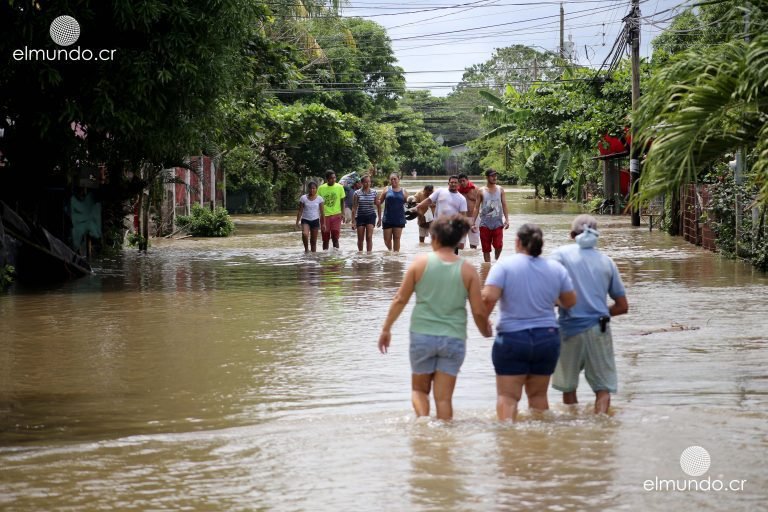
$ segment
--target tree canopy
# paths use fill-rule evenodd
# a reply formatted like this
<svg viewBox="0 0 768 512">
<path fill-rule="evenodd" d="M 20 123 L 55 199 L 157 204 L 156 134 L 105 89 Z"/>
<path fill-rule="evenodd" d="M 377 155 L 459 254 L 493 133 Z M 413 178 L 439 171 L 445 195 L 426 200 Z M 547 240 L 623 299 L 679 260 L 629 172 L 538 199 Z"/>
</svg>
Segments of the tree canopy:
<svg viewBox="0 0 768 512">
<path fill-rule="evenodd" d="M 213 9 L 209 1 L 154 0 L 105 2 L 88 0 L 75 3 L 42 4 L 34 1 L 10 0 L 0 4 L 0 54 L 7 55 L 24 47 L 54 50 L 58 48 L 48 35 L 50 23 L 59 15 L 70 15 L 79 22 L 81 34 L 78 44 L 82 49 L 115 49 L 111 60 L 12 60 L 0 78 L 0 116 L 6 135 L 0 142 L 0 149 L 9 161 L 12 172 L 29 173 L 68 165 L 84 157 L 97 162 L 148 161 L 162 166 L 201 149 L 201 134 L 216 117 L 219 101 L 240 86 L 247 75 L 247 66 L 252 57 L 242 50 L 263 37 L 254 28 L 266 18 L 267 11 L 262 4 L 241 0 L 219 0 Z M 75 122 L 86 136 L 78 138 L 72 127 Z"/>
<path fill-rule="evenodd" d="M 711 6 L 702 6 L 696 17 L 702 20 L 715 19 L 721 30 L 716 34 L 704 31 L 702 39 L 671 44 L 668 37 L 659 47 L 688 48 L 668 58 L 664 55 L 664 65 L 657 68 L 642 98 L 636 121 L 639 126 L 640 141 L 649 148 L 641 180 L 641 198 L 649 198 L 666 191 L 674 190 L 682 184 L 696 181 L 699 173 L 709 165 L 742 147 L 753 154 L 751 171 L 747 173 L 761 187 L 760 200 L 768 203 L 768 52 L 768 17 L 768 2 L 762 0 L 746 4 L 724 2 Z M 681 23 L 697 23 L 687 16 Z"/>
</svg>

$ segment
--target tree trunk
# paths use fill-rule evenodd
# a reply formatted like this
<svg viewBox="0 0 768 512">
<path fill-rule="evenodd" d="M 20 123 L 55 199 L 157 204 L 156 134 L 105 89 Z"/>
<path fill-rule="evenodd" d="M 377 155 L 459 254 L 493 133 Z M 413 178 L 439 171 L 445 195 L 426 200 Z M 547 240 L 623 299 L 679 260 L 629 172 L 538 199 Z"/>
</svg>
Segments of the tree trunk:
<svg viewBox="0 0 768 512">
<path fill-rule="evenodd" d="M 671 211 L 670 228 L 669 233 L 673 236 L 679 236 L 681 231 L 680 228 L 681 217 L 680 214 L 680 196 L 679 191 L 672 194 L 671 201 Z"/>
</svg>

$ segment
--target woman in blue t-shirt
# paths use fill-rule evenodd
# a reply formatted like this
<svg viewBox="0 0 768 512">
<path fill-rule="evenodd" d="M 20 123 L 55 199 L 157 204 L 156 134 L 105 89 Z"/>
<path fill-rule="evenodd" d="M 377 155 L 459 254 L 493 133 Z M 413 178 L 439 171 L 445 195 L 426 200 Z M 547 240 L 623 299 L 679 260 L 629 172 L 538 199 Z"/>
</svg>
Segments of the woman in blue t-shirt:
<svg viewBox="0 0 768 512">
<path fill-rule="evenodd" d="M 576 302 L 574 287 L 566 269 L 558 262 L 540 257 L 543 245 L 543 233 L 537 225 L 525 224 L 518 231 L 515 245 L 516 255 L 498 261 L 490 270 L 482 292 L 483 300 L 490 315 L 498 300 L 500 308 L 496 339 L 492 351 L 492 359 L 497 378 L 497 415 L 499 419 L 516 421 L 519 403 L 524 387 L 530 409 L 540 411 L 548 409 L 547 392 L 550 378 L 556 367 L 560 350 L 560 338 L 554 308 L 556 303 L 566 308 L 572 307 Z"/>
<path fill-rule="evenodd" d="M 407 194 L 406 190 L 400 187 L 398 175 L 394 173 L 390 175 L 390 186 L 383 190 L 378 199 L 378 204 L 384 204 L 383 220 L 380 216 L 379 225 L 383 227 L 384 242 L 388 250 L 399 252 L 400 248 L 400 241 L 402 230 L 405 226 L 406 222 L 405 213 L 405 205 Z"/>
</svg>

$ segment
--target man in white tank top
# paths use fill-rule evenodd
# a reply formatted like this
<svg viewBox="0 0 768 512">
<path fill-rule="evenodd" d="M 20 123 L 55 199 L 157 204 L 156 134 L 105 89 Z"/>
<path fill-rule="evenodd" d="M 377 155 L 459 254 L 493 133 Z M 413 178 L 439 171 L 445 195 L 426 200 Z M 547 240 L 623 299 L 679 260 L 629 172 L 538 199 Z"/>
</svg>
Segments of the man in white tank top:
<svg viewBox="0 0 768 512">
<path fill-rule="evenodd" d="M 491 246 L 495 253 L 495 260 L 499 259 L 503 246 L 503 231 L 509 228 L 508 212 L 505 195 L 503 188 L 496 185 L 497 175 L 496 170 L 490 169 L 485 172 L 487 184 L 478 191 L 476 204 L 471 217 L 472 231 L 479 231 L 484 261 L 490 262 Z M 480 217 L 479 230 L 476 222 L 478 216 Z"/>
</svg>

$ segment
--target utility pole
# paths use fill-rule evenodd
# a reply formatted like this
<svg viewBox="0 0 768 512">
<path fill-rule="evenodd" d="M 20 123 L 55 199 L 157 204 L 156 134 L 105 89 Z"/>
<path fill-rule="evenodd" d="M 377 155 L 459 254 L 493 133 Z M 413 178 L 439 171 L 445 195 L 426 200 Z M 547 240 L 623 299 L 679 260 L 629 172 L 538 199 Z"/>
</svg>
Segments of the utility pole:
<svg viewBox="0 0 768 512">
<path fill-rule="evenodd" d="M 640 15 L 639 0 L 632 0 L 632 10 L 630 14 L 627 18 L 627 22 L 629 26 L 628 34 L 631 42 L 631 64 L 632 86 L 632 108 L 633 114 L 637 112 L 640 95 L 640 58 L 639 54 L 640 44 Z M 639 191 L 640 159 L 642 149 L 638 140 L 636 126 L 633 120 L 631 133 L 630 162 L 630 197 L 634 198 Z M 631 222 L 633 226 L 640 226 L 640 211 L 638 205 L 633 205 L 631 215 Z"/>
<path fill-rule="evenodd" d="M 560 52 L 560 56 L 564 61 L 565 57 L 564 36 L 564 9 L 563 4 L 561 1 L 560 8 Z"/>
<path fill-rule="evenodd" d="M 743 206 L 741 197 L 740 188 L 743 182 L 743 177 L 745 170 L 745 150 L 743 146 L 737 149 L 736 153 L 734 173 L 735 191 L 735 196 L 734 200 L 735 206 L 735 245 L 736 255 L 740 257 L 740 240 L 742 233 L 743 212 L 742 211 Z M 749 30 L 750 20 L 748 9 L 744 14 L 744 22 L 745 42 L 750 42 Z"/>
</svg>

